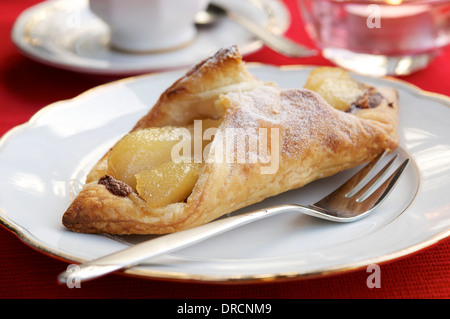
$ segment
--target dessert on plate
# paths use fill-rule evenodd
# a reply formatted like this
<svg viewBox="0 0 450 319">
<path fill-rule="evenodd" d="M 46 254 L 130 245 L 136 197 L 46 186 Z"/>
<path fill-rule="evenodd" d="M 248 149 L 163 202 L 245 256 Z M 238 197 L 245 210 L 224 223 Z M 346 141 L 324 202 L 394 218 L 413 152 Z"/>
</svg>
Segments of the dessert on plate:
<svg viewBox="0 0 450 319">
<path fill-rule="evenodd" d="M 248 71 L 236 47 L 230 46 L 220 50 L 214 55 L 198 64 L 164 91 L 150 111 L 137 122 L 133 129 L 116 143 L 89 172 L 84 187 L 65 212 L 62 219 L 63 225 L 75 232 L 119 234 L 162 234 L 174 232 L 204 224 L 236 210 L 289 190 L 299 188 L 312 181 L 329 176 L 371 160 L 384 150 L 394 150 L 398 144 L 397 126 L 399 109 L 397 92 L 392 88 L 376 87 L 356 81 L 344 70 L 332 67 L 318 67 L 311 72 L 304 87 L 287 89 L 281 88 L 275 83 L 259 80 Z"/>
</svg>

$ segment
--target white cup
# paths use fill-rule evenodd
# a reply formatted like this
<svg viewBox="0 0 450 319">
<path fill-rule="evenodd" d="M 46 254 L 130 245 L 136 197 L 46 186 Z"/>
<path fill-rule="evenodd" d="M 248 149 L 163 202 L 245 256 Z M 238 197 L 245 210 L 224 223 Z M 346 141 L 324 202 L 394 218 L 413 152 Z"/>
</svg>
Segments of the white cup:
<svg viewBox="0 0 450 319">
<path fill-rule="evenodd" d="M 135 52 L 152 52 L 169 50 L 178 48 L 191 42 L 194 38 L 196 34 L 196 29 L 194 24 L 194 20 L 196 13 L 206 8 L 208 0 L 89 0 L 90 10 L 110 27 L 110 43 L 113 48 L 120 50 Z"/>
</svg>

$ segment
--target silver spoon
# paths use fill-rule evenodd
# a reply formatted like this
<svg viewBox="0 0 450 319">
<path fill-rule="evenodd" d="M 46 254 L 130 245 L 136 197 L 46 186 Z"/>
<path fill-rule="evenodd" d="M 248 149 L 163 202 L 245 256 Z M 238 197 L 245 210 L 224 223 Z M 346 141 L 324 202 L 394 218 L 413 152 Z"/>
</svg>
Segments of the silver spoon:
<svg viewBox="0 0 450 319">
<path fill-rule="evenodd" d="M 271 33 L 258 24 L 243 16 L 234 12 L 226 10 L 226 9 L 216 4 L 210 3 L 205 11 L 202 11 L 197 14 L 195 20 L 196 25 L 200 27 L 213 25 L 220 19 L 226 17 L 242 26 L 251 32 L 270 48 L 275 51 L 290 57 L 303 57 L 314 56 L 318 54 L 316 50 L 305 47 L 285 37 Z"/>
</svg>

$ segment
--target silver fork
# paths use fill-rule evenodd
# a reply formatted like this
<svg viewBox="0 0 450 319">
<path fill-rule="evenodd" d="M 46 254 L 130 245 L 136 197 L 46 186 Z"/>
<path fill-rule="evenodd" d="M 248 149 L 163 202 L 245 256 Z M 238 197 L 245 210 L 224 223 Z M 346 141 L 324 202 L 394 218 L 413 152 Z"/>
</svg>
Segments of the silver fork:
<svg viewBox="0 0 450 319">
<path fill-rule="evenodd" d="M 58 276 L 58 282 L 67 284 L 75 280 L 79 282 L 93 279 L 118 270 L 132 267 L 147 259 L 178 250 L 240 226 L 270 216 L 285 212 L 297 211 L 308 215 L 335 222 L 353 222 L 370 214 L 387 196 L 397 182 L 408 163 L 409 159 L 405 160 L 392 174 L 383 181 L 384 177 L 398 156 L 396 155 L 367 182 L 381 159 L 385 156 L 386 152 L 383 152 L 358 172 L 340 187 L 316 203 L 305 206 L 290 204 L 276 206 L 217 220 L 204 225 L 171 234 L 158 237 L 78 266 L 70 267 Z M 375 186 L 382 182 L 380 186 Z"/>
</svg>

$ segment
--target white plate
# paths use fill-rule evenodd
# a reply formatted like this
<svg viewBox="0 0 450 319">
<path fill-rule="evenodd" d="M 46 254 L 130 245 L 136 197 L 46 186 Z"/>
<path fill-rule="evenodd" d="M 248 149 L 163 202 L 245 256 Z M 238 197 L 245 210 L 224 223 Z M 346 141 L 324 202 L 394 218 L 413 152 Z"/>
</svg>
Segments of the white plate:
<svg viewBox="0 0 450 319">
<path fill-rule="evenodd" d="M 11 35 L 13 43 L 28 57 L 45 64 L 78 72 L 105 75 L 131 75 L 178 68 L 187 67 L 211 55 L 225 45 L 234 44 L 238 45 L 241 54 L 245 55 L 262 48 L 262 43 L 246 30 L 228 19 L 222 19 L 212 27 L 200 28 L 197 36 L 193 43 L 181 49 L 163 53 L 145 54 L 132 54 L 111 50 L 108 44 L 109 40 L 108 27 L 89 10 L 87 0 L 51 0 L 36 5 L 24 11 L 15 22 Z M 288 10 L 280 0 L 217 0 L 218 3 L 247 17 L 259 24 L 265 26 L 272 32 L 276 34 L 283 34 L 290 25 L 290 16 Z"/>
<path fill-rule="evenodd" d="M 373 215 L 354 223 L 339 224 L 288 213 L 246 225 L 199 244 L 154 260 L 125 272 L 146 277 L 209 281 L 256 280 L 260 279 L 301 278 L 344 271 L 404 256 L 437 242 L 450 234 L 450 131 L 448 121 L 450 117 L 449 98 L 425 92 L 398 81 L 357 76 L 361 80 L 380 85 L 393 86 L 399 90 L 401 105 L 401 119 L 400 124 L 401 146 L 397 151 L 403 157 L 408 156 L 413 160 L 391 195 Z M 153 236 L 129 236 L 115 237 L 74 233 L 65 229 L 61 223 L 61 217 L 72 199 L 81 188 L 86 173 L 99 158 L 148 111 L 163 90 L 183 74 L 179 71 L 130 78 L 95 88 L 73 99 L 50 105 L 39 112 L 27 123 L 12 130 L 3 137 L 0 143 L 0 217 L 1 223 L 17 234 L 23 241 L 53 256 L 78 263 L 100 257 Z M 266 200 L 245 210 L 282 203 L 312 203 L 334 188 L 349 175 L 348 171 Z M 250 70 L 261 79 L 272 80 L 285 88 L 302 87 L 311 68 L 296 67 L 280 68 L 252 65 Z"/>
</svg>

